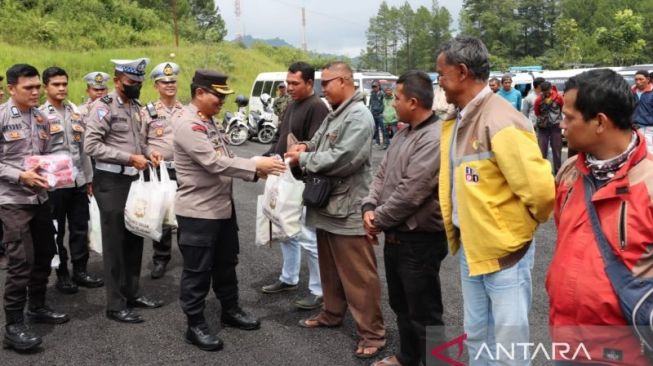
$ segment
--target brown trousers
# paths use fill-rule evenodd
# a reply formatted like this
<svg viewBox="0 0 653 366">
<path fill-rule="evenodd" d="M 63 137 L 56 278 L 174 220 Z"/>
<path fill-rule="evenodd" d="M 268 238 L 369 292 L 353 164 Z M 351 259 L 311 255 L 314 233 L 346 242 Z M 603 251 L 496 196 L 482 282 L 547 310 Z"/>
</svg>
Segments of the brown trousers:
<svg viewBox="0 0 653 366">
<path fill-rule="evenodd" d="M 319 323 L 329 326 L 333 326 L 341 324 L 348 306 L 356 325 L 357 332 L 361 339 L 358 344 L 359 347 L 380 347 L 385 345 L 385 330 L 380 303 L 381 299 L 380 282 L 377 271 L 377 264 L 373 246 L 368 243 L 363 236 L 337 235 L 317 228 L 318 255 L 324 301 L 323 309 L 315 318 Z"/>
</svg>

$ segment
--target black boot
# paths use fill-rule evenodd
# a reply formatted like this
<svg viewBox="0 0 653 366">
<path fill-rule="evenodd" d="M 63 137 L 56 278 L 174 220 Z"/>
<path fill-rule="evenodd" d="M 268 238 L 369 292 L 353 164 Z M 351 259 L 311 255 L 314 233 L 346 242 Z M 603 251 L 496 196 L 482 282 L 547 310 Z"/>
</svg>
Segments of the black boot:
<svg viewBox="0 0 653 366">
<path fill-rule="evenodd" d="M 78 292 L 78 288 L 76 284 L 71 280 L 67 267 L 62 263 L 57 271 L 57 281 L 55 286 L 61 293 L 68 294 L 73 294 Z"/>
<path fill-rule="evenodd" d="M 64 313 L 57 312 L 52 309 L 46 305 L 42 303 L 38 303 L 34 304 L 30 304 L 26 313 L 27 317 L 33 322 L 37 323 L 56 324 L 62 324 L 68 322 L 70 319 L 68 315 Z"/>
<path fill-rule="evenodd" d="M 77 285 L 81 287 L 94 288 L 102 287 L 104 284 L 102 279 L 89 274 L 86 269 L 86 261 L 82 262 L 73 262 L 73 276 L 72 281 Z"/>
<path fill-rule="evenodd" d="M 185 339 L 187 343 L 195 345 L 200 349 L 206 351 L 217 351 L 223 349 L 223 344 L 222 340 L 215 335 L 211 333 L 206 323 L 205 323 L 194 326 L 189 325 L 186 334 Z"/>
<path fill-rule="evenodd" d="M 260 328 L 260 321 L 254 316 L 243 311 L 239 306 L 236 306 L 226 310 L 222 310 L 221 322 L 225 326 L 237 328 L 243 330 L 255 330 Z"/>
<path fill-rule="evenodd" d="M 7 324 L 5 327 L 5 335 L 3 341 L 4 348 L 11 348 L 20 352 L 25 352 L 34 350 L 42 343 L 42 339 L 36 335 L 25 325 L 22 311 L 15 311 L 5 310 Z"/>
</svg>

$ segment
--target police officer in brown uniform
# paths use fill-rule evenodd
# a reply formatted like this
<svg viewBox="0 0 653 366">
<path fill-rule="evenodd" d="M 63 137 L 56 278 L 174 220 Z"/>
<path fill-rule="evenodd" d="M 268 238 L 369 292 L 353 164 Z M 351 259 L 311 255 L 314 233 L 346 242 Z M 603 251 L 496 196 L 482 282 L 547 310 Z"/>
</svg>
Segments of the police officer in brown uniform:
<svg viewBox="0 0 653 366">
<path fill-rule="evenodd" d="M 151 308 L 160 307 L 163 303 L 140 295 L 139 284 L 144 239 L 126 230 L 124 219 L 124 210 L 132 181 L 138 179 L 138 170 L 143 170 L 148 166 L 148 161 L 141 150 L 140 126 L 141 122 L 138 98 L 149 59 L 142 58 L 135 60 L 111 60 L 115 65 L 115 91 L 93 103 L 86 121 L 84 151 L 96 161 L 93 182 L 93 190 L 100 210 L 105 284 L 107 295 L 107 318 L 117 321 L 128 323 L 139 323 L 145 321 L 132 307 Z"/>
<path fill-rule="evenodd" d="M 69 155 L 72 159 L 75 172 L 74 187 L 57 189 L 49 193 L 54 218 L 57 223 L 56 241 L 60 264 L 57 273 L 58 280 L 55 287 L 62 293 L 70 294 L 78 292 L 78 286 L 93 288 L 103 286 L 103 281 L 87 273 L 87 265 L 89 257 L 88 234 L 89 209 L 88 204 L 88 194 L 91 194 L 92 168 L 90 159 L 83 151 L 83 138 L 84 128 L 80 113 L 76 105 L 66 100 L 68 93 L 68 75 L 64 69 L 57 67 L 51 67 L 44 70 L 42 76 L 47 99 L 46 103 L 39 108 L 42 113 L 46 115 L 50 127 L 52 152 Z M 73 279 L 68 270 L 68 263 L 69 253 L 64 244 L 67 220 L 68 220 L 69 236 L 68 244 L 70 251 L 70 256 L 73 267 Z"/>
<path fill-rule="evenodd" d="M 97 71 L 86 74 L 83 78 L 87 85 L 87 89 L 86 90 L 88 97 L 85 103 L 79 106 L 79 111 L 83 119 L 87 116 L 91 104 L 96 100 L 107 95 L 108 91 L 107 83 L 110 77 L 109 74 L 102 72 Z"/>
<path fill-rule="evenodd" d="M 4 306 L 6 321 L 4 345 L 20 351 L 31 350 L 39 346 L 42 340 L 25 325 L 23 311 L 29 297 L 27 316 L 34 322 L 57 324 L 67 322 L 70 318 L 65 314 L 55 312 L 45 304 L 45 296 L 51 261 L 56 251 L 54 239 L 54 229 L 46 190 L 49 186 L 46 178 L 38 174 L 38 166 L 25 171 L 24 163 L 28 156 L 48 154 L 50 150 L 50 127 L 46 118 L 37 108 L 39 100 L 40 79 L 38 71 L 32 66 L 24 64 L 16 64 L 7 71 L 7 81 L 11 97 L 8 102 L 0 105 L 0 145 L 0 219 L 3 223 L 4 233 L 3 240 L 9 260 L 9 266 L 5 283 Z"/>
<path fill-rule="evenodd" d="M 220 110 L 227 95 L 234 92 L 228 88 L 226 75 L 208 70 L 197 70 L 194 75 L 191 87 L 192 102 L 173 126 L 174 136 L 174 154 L 179 188 L 175 203 L 179 234 L 179 245 L 184 261 L 181 279 L 180 302 L 188 321 L 186 340 L 203 350 L 212 351 L 222 349 L 222 341 L 210 332 L 203 314 L 206 296 L 211 286 L 222 306 L 221 322 L 225 325 L 253 331 L 261 326 L 259 320 L 243 311 L 239 306 L 236 268 L 239 249 L 238 231 L 232 193 L 232 177 L 250 181 L 272 174 L 278 174 L 286 169 L 282 161 L 261 157 L 246 159 L 234 156 L 227 146 L 226 137 L 217 129 L 213 118 Z"/>
<path fill-rule="evenodd" d="M 141 110 L 142 122 L 141 134 L 144 140 L 144 150 L 146 157 L 155 152 L 160 154 L 171 179 L 176 180 L 173 152 L 173 125 L 182 113 L 183 105 L 176 99 L 177 89 L 177 76 L 180 70 L 177 64 L 170 62 L 166 62 L 155 66 L 150 75 L 156 89 L 161 97 L 155 102 L 149 103 Z M 162 238 L 157 242 L 153 242 L 153 268 L 150 277 L 157 279 L 164 276 L 167 265 L 171 258 L 172 230 L 170 226 L 164 225 Z M 165 168 L 160 165 L 159 169 Z"/>
</svg>

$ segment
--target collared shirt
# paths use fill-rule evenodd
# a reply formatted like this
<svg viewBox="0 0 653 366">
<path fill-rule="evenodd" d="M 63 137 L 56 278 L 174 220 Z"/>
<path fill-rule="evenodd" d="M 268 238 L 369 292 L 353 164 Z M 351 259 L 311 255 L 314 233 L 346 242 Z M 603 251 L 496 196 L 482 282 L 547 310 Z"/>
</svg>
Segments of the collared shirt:
<svg viewBox="0 0 653 366">
<path fill-rule="evenodd" d="M 183 109 L 183 113 L 173 125 L 174 141 L 174 157 L 178 189 L 175 202 L 175 213 L 180 216 L 205 219 L 227 219 L 231 217 L 233 208 L 232 185 L 232 177 L 252 181 L 256 179 L 256 164 L 254 160 L 236 157 L 229 149 L 226 137 L 217 128 L 213 119 L 201 115 L 195 105 L 191 104 Z"/>
<path fill-rule="evenodd" d="M 22 184 L 19 179 L 20 174 L 25 170 L 24 164 L 27 157 L 34 155 L 41 155 L 49 153 L 51 149 L 50 142 L 50 126 L 44 115 L 36 108 L 31 108 L 25 115 L 19 111 L 13 100 L 9 99 L 6 103 L 0 105 L 0 127 L 1 131 L 0 140 L 0 204 L 40 204 L 48 200 L 47 191 L 37 187 L 30 188 Z"/>
<path fill-rule="evenodd" d="M 149 103 L 141 109 L 141 116 L 142 120 L 141 131 L 141 135 L 143 139 L 143 150 L 145 155 L 148 156 L 154 151 L 159 152 L 165 161 L 173 161 L 173 126 L 177 119 L 181 116 L 183 110 L 183 106 L 178 100 L 170 109 L 159 100 L 154 103 Z"/>
<path fill-rule="evenodd" d="M 63 105 L 63 110 L 59 111 L 48 101 L 38 109 L 45 114 L 50 126 L 52 153 L 66 153 L 70 155 L 73 165 L 76 170 L 75 181 L 76 186 L 80 187 L 92 181 L 92 167 L 90 159 L 83 151 L 84 133 L 85 129 L 83 125 L 81 114 L 75 105 L 66 101 Z"/>
<path fill-rule="evenodd" d="M 108 95 L 93 102 L 86 120 L 87 124 L 86 128 L 84 149 L 86 153 L 97 161 L 124 165 L 128 165 L 130 156 L 142 154 L 140 131 L 141 124 L 140 109 L 138 102 L 133 100 L 123 101 L 115 91 Z"/>
</svg>

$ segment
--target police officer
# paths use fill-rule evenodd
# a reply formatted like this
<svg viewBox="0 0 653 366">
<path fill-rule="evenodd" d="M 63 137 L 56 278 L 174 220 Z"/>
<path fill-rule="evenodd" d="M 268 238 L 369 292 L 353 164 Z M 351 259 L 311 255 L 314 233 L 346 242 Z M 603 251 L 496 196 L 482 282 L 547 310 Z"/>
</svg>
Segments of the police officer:
<svg viewBox="0 0 653 366">
<path fill-rule="evenodd" d="M 18 63 L 7 70 L 7 81 L 11 97 L 8 101 L 0 106 L 0 145 L 0 216 L 4 229 L 3 239 L 10 264 L 5 282 L 4 305 L 6 324 L 5 328 L 4 345 L 19 351 L 32 350 L 39 346 L 43 341 L 26 326 L 23 311 L 29 297 L 27 316 L 34 322 L 58 324 L 67 322 L 70 318 L 66 314 L 55 312 L 45 304 L 45 296 L 51 261 L 56 251 L 54 239 L 54 230 L 47 192 L 49 187 L 48 180 L 38 173 L 38 166 L 25 171 L 24 162 L 28 156 L 46 154 L 50 152 L 50 129 L 47 119 L 37 108 L 39 100 L 40 79 L 38 71 L 32 66 Z"/>
<path fill-rule="evenodd" d="M 91 103 L 98 99 L 107 95 L 108 91 L 107 83 L 110 77 L 109 74 L 102 72 L 97 71 L 86 74 L 83 78 L 87 85 L 86 92 L 88 96 L 87 101 L 78 107 L 83 119 L 87 115 L 90 107 Z"/>
<path fill-rule="evenodd" d="M 141 150 L 140 126 L 141 122 L 138 98 L 149 59 L 143 58 L 135 60 L 111 60 L 115 65 L 115 73 L 114 77 L 115 91 L 92 103 L 87 119 L 84 148 L 85 152 L 96 160 L 93 181 L 94 193 L 100 210 L 105 283 L 107 295 L 107 317 L 118 322 L 139 323 L 145 321 L 132 307 L 151 308 L 161 307 L 163 303 L 157 300 L 152 300 L 140 295 L 139 284 L 143 246 L 143 238 L 135 235 L 126 229 L 124 219 L 124 211 L 131 182 L 137 179 L 138 170 L 143 170 L 148 166 L 148 161 Z M 155 156 L 151 156 L 152 160 L 157 160 Z"/>
<path fill-rule="evenodd" d="M 225 137 L 216 127 L 213 118 L 220 110 L 227 95 L 234 93 L 227 85 L 227 76 L 210 70 L 197 70 L 193 78 L 191 88 L 192 101 L 174 125 L 174 154 L 179 188 L 175 203 L 179 234 L 179 245 L 184 261 L 181 279 L 180 300 L 182 308 L 187 317 L 188 325 L 186 340 L 203 350 L 212 351 L 222 349 L 222 341 L 210 332 L 203 314 L 206 296 L 211 285 L 222 306 L 221 320 L 224 325 L 246 330 L 254 330 L 260 327 L 260 321 L 239 307 L 236 267 L 239 248 L 236 217 L 232 198 L 232 177 L 253 181 L 257 178 L 282 172 L 286 166 L 280 161 L 266 157 L 247 159 L 236 157 L 228 148 Z"/>
<path fill-rule="evenodd" d="M 172 127 L 182 112 L 184 106 L 176 99 L 177 89 L 177 76 L 180 70 L 177 64 L 170 62 L 165 62 L 155 66 L 150 75 L 155 87 L 160 97 L 156 102 L 148 103 L 141 111 L 143 121 L 141 129 L 141 134 L 144 140 L 144 150 L 146 157 L 155 152 L 160 154 L 171 179 L 176 179 L 173 155 L 173 138 Z M 164 225 L 162 238 L 157 242 L 153 242 L 153 268 L 150 277 L 157 279 L 164 276 L 167 265 L 171 258 L 172 232 L 172 227 Z"/>
<path fill-rule="evenodd" d="M 89 257 L 88 234 L 89 209 L 88 204 L 88 194 L 93 194 L 90 186 L 92 179 L 92 168 L 90 160 L 83 150 L 83 137 L 84 129 L 80 113 L 76 105 L 66 100 L 68 93 L 68 75 L 64 69 L 57 67 L 50 67 L 43 71 L 43 83 L 47 98 L 47 102 L 38 109 L 45 114 L 50 125 L 52 153 L 63 153 L 71 156 L 76 173 L 74 187 L 57 189 L 49 193 L 54 218 L 57 222 L 57 228 L 56 241 L 60 263 L 57 272 L 57 279 L 56 287 L 60 292 L 68 294 L 76 293 L 79 286 L 93 288 L 103 286 L 103 281 L 87 273 L 87 265 Z M 64 240 L 66 228 L 66 218 L 68 218 L 69 238 L 68 243 L 73 270 L 73 276 L 72 281 L 68 269 L 68 252 L 64 244 Z"/>
</svg>

